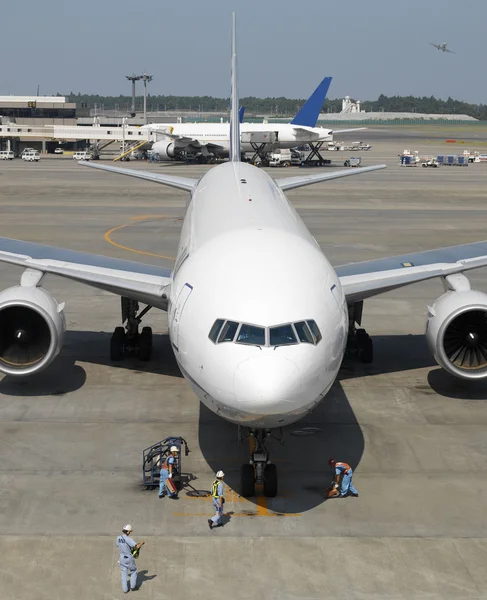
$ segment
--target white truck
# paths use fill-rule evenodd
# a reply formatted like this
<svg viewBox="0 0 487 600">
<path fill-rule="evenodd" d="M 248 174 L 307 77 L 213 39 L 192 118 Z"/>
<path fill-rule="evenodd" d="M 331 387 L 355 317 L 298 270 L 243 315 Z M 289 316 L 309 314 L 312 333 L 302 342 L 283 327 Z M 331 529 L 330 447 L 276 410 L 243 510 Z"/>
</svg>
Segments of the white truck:
<svg viewBox="0 0 487 600">
<path fill-rule="evenodd" d="M 6 150 L 4 151 L 0 151 L 0 160 L 13 160 L 14 158 L 14 153 L 15 152 Z"/>
<path fill-rule="evenodd" d="M 28 152 L 24 151 L 22 154 L 22 158 L 24 161 L 31 162 L 39 162 L 40 158 L 40 153 L 36 150 L 29 150 Z"/>
<path fill-rule="evenodd" d="M 292 158 L 290 149 L 281 149 L 277 151 L 270 154 L 269 163 L 269 167 L 287 167 L 291 165 L 291 160 Z"/>
<path fill-rule="evenodd" d="M 82 150 L 80 151 L 76 151 L 73 155 L 73 159 L 79 161 L 84 160 L 82 161 L 87 161 L 91 160 L 92 156 L 90 152 L 86 150 Z"/>
</svg>

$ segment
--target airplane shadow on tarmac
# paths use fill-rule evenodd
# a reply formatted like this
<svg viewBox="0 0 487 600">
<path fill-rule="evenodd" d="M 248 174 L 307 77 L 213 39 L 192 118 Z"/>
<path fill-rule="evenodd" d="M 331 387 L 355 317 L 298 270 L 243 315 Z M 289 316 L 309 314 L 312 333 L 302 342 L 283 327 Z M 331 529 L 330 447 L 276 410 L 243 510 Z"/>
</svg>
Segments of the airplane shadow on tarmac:
<svg viewBox="0 0 487 600">
<path fill-rule="evenodd" d="M 146 362 L 141 361 L 134 357 L 128 357 L 119 362 L 111 362 L 109 352 L 111 333 L 91 331 L 66 331 L 64 343 L 59 355 L 48 368 L 41 372 L 20 380 L 7 375 L 0 382 L 0 393 L 15 396 L 31 396 L 60 395 L 75 391 L 83 387 L 86 381 L 86 370 L 77 362 L 84 362 L 106 366 L 116 369 L 125 369 L 142 372 L 147 372 L 175 377 L 182 377 L 174 356 L 168 334 L 153 334 L 153 355 L 150 361 Z"/>
<path fill-rule="evenodd" d="M 307 416 L 295 424 L 284 428 L 284 444 L 272 438 L 268 444 L 271 461 L 277 465 L 279 481 L 279 490 L 276 498 L 263 498 L 262 490 L 257 490 L 257 496 L 249 499 L 255 506 L 255 510 L 246 511 L 247 516 L 274 514 L 281 515 L 303 513 L 324 502 L 324 489 L 328 487 L 333 475 L 328 463 L 330 456 L 346 461 L 355 469 L 361 459 L 364 448 L 364 439 L 362 431 L 340 383 L 336 382 L 325 399 Z M 225 421 L 200 404 L 199 431 L 199 445 L 203 456 L 214 472 L 222 469 L 225 473 L 225 484 L 238 495 L 240 488 L 240 467 L 249 460 L 249 443 L 247 439 L 238 445 L 237 426 Z M 237 496 L 238 502 L 243 501 Z"/>
</svg>

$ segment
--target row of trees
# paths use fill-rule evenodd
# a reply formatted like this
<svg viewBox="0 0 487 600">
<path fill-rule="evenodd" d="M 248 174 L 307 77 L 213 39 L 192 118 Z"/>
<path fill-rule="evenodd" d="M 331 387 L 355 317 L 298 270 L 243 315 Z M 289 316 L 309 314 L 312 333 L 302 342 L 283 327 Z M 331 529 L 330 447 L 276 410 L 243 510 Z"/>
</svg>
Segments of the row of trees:
<svg viewBox="0 0 487 600">
<path fill-rule="evenodd" d="M 415 112 L 437 114 L 466 114 L 479 119 L 487 119 L 487 104 L 471 104 L 449 98 L 445 101 L 433 97 L 391 96 L 380 95 L 376 101 L 362 101 L 362 108 L 367 111 L 404 112 Z M 197 112 L 223 112 L 228 110 L 229 98 L 216 98 L 208 96 L 165 96 L 148 95 L 148 110 L 187 110 Z M 271 98 L 241 97 L 241 105 L 245 106 L 247 113 L 263 115 L 288 116 L 295 114 L 305 101 L 305 99 Z M 108 110 L 115 109 L 122 111 L 129 111 L 131 104 L 131 96 L 109 96 L 91 95 L 71 92 L 67 96 L 70 102 L 75 102 L 80 106 L 84 106 L 91 109 L 95 108 Z M 323 112 L 341 112 L 341 100 L 328 100 L 324 101 Z M 137 110 L 142 106 L 142 97 L 136 97 Z"/>
</svg>

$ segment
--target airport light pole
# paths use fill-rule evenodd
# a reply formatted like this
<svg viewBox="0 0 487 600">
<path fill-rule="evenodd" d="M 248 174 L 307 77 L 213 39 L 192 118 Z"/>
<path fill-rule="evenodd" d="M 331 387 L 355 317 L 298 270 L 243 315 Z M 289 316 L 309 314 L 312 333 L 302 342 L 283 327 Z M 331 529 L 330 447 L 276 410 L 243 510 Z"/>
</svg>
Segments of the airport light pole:
<svg viewBox="0 0 487 600">
<path fill-rule="evenodd" d="M 144 124 L 147 124 L 147 83 L 153 80 L 153 76 L 149 75 L 144 72 L 142 76 L 140 77 L 143 81 L 144 85 Z"/>
<path fill-rule="evenodd" d="M 132 82 L 132 96 L 131 117 L 135 117 L 136 113 L 135 108 L 135 82 L 141 79 L 142 77 L 143 76 L 138 76 L 134 74 L 125 77 Z"/>
</svg>

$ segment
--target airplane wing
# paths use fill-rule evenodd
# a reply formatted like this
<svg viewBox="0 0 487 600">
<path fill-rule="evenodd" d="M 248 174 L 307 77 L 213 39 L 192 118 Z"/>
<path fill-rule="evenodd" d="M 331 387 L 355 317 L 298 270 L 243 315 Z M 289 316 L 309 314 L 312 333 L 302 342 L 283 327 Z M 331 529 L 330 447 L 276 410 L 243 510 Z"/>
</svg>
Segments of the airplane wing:
<svg viewBox="0 0 487 600">
<path fill-rule="evenodd" d="M 332 134 L 334 135 L 337 134 L 346 133 L 364 130 L 369 129 L 365 127 L 360 127 L 362 128 L 343 129 L 339 130 L 332 130 Z"/>
<path fill-rule="evenodd" d="M 106 165 L 100 165 L 85 161 L 79 161 L 78 164 L 92 168 L 103 170 L 115 173 L 129 176 L 165 185 L 186 191 L 191 192 L 197 183 L 197 179 L 174 176 L 148 172 L 141 170 L 119 168 Z"/>
<path fill-rule="evenodd" d="M 449 53 L 456 53 L 452 51 L 447 48 L 444 48 L 443 51 L 445 51 Z"/>
<path fill-rule="evenodd" d="M 39 244 L 0 237 L 0 263 L 5 263 L 63 277 L 148 304 L 154 306 L 165 309 L 168 303 L 162 299 L 163 289 L 171 283 L 171 273 L 169 269 L 136 262 L 118 259 Z"/>
<path fill-rule="evenodd" d="M 438 49 L 440 49 L 440 45 L 439 45 L 429 42 L 429 44 Z"/>
<path fill-rule="evenodd" d="M 481 267 L 487 266 L 487 241 L 456 246 L 405 255 L 343 265 L 335 268 L 343 287 L 344 292 L 349 303 L 356 302 L 398 288 L 437 277 L 441 277 Z"/>
<path fill-rule="evenodd" d="M 327 173 L 322 173 L 315 175 L 308 175 L 278 179 L 276 180 L 276 184 L 284 191 L 297 188 L 322 182 L 329 180 L 350 176 L 363 174 L 364 173 L 386 168 L 386 165 L 382 164 L 373 166 L 357 168 L 347 170 L 335 171 Z"/>
</svg>

